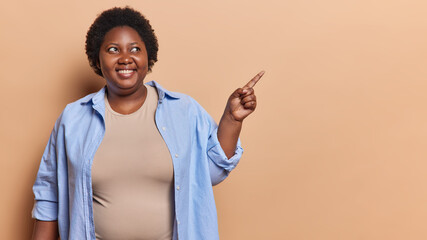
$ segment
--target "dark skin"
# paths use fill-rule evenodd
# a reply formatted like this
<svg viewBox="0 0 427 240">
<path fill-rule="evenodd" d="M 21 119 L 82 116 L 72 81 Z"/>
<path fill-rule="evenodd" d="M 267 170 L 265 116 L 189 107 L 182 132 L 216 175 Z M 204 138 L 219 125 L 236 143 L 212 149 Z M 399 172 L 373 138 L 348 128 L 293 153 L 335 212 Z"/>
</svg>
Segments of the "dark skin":
<svg viewBox="0 0 427 240">
<path fill-rule="evenodd" d="M 234 154 L 242 126 L 243 120 L 248 116 L 255 110 L 257 103 L 255 94 L 254 87 L 264 74 L 266 72 L 262 71 L 252 79 L 244 86 L 235 90 L 230 96 L 227 102 L 226 107 L 222 116 L 218 128 L 218 139 L 223 150 L 227 157 L 231 158 Z"/>
<path fill-rule="evenodd" d="M 138 110 L 144 103 L 147 94 L 147 90 L 143 82 L 148 72 L 148 58 L 144 43 L 140 36 L 133 28 L 126 26 L 112 28 L 105 36 L 104 41 L 100 47 L 99 60 L 99 64 L 107 85 L 107 96 L 109 103 L 114 111 L 123 114 L 129 114 Z M 241 88 L 236 89 L 229 97 L 218 127 L 218 139 L 223 150 L 228 158 L 233 157 L 239 136 L 241 131 L 243 120 L 255 110 L 257 104 L 254 92 L 254 87 L 263 75 L 265 71 L 262 71 Z M 37 220 L 35 226 L 33 236 L 33 240 L 45 240 L 58 239 L 58 228 L 57 221 L 50 222 Z"/>
<path fill-rule="evenodd" d="M 42 221 L 36 220 L 34 226 L 33 234 L 32 239 L 35 240 L 56 240 L 59 238 L 58 225 L 57 221 Z"/>
<path fill-rule="evenodd" d="M 134 112 L 142 106 L 146 98 L 147 90 L 144 84 L 144 79 L 148 72 L 148 58 L 144 43 L 137 32 L 132 28 L 127 26 L 112 28 L 104 37 L 104 41 L 100 48 L 99 59 L 99 65 L 107 84 L 107 98 L 112 108 L 117 112 L 123 114 L 129 114 Z"/>
</svg>

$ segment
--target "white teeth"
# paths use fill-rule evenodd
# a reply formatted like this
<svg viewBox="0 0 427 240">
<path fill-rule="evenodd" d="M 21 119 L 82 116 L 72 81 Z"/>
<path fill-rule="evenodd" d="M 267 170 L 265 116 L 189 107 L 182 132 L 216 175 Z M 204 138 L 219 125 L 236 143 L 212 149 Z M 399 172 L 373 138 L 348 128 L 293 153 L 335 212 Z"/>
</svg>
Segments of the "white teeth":
<svg viewBox="0 0 427 240">
<path fill-rule="evenodd" d="M 117 72 L 124 74 L 132 73 L 134 71 L 132 70 L 120 70 Z"/>
</svg>

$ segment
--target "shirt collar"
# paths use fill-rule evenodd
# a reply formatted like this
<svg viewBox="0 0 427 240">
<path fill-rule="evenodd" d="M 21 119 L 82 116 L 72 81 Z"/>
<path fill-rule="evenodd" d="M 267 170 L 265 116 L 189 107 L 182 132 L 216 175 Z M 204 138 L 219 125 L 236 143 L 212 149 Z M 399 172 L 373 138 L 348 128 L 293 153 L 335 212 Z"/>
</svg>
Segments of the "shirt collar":
<svg viewBox="0 0 427 240">
<path fill-rule="evenodd" d="M 147 85 L 155 87 L 157 90 L 159 98 L 159 103 L 162 103 L 163 100 L 166 96 L 171 98 L 174 99 L 178 99 L 180 98 L 179 94 L 178 94 L 174 92 L 169 91 L 164 88 L 159 84 L 155 81 L 151 81 L 147 83 Z"/>
</svg>

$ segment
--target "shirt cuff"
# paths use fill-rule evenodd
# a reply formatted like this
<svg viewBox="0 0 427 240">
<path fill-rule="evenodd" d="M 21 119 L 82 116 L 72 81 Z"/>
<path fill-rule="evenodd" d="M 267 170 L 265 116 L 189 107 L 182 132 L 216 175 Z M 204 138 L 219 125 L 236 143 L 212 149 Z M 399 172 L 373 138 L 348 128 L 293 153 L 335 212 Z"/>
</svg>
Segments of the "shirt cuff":
<svg viewBox="0 0 427 240">
<path fill-rule="evenodd" d="M 58 212 L 58 205 L 56 202 L 40 200 L 36 200 L 32 212 L 32 218 L 43 221 L 53 221 L 57 220 Z"/>
<path fill-rule="evenodd" d="M 234 154 L 231 158 L 227 158 L 227 157 L 220 145 L 217 135 L 217 129 L 214 130 L 209 140 L 211 142 L 210 146 L 212 146 L 208 151 L 208 157 L 218 166 L 229 172 L 233 170 L 237 165 L 243 153 L 243 149 L 241 146 L 240 139 L 238 139 L 237 145 Z"/>
</svg>

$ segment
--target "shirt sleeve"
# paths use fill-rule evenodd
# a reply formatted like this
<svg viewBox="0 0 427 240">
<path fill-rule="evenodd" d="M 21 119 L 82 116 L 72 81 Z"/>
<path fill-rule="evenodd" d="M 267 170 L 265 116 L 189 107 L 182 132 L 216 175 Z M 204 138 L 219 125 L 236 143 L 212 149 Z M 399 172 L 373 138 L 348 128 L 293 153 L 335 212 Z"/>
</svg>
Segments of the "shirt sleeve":
<svg viewBox="0 0 427 240">
<path fill-rule="evenodd" d="M 209 168 L 211 179 L 212 185 L 218 184 L 224 180 L 228 175 L 237 165 L 243 153 L 239 137 L 234 154 L 231 158 L 228 158 L 224 152 L 217 137 L 218 127 L 216 123 L 209 116 L 211 123 L 212 129 L 208 140 L 207 155 L 209 160 Z"/>
<path fill-rule="evenodd" d="M 35 182 L 33 186 L 33 192 L 35 197 L 35 201 L 32 212 L 32 217 L 39 220 L 44 221 L 52 221 L 57 220 L 58 216 L 58 197 L 57 170 L 57 154 L 56 149 L 57 139 L 57 135 L 59 119 L 58 119 L 53 130 L 51 134 L 47 145 L 43 154 L 37 175 Z"/>
</svg>

